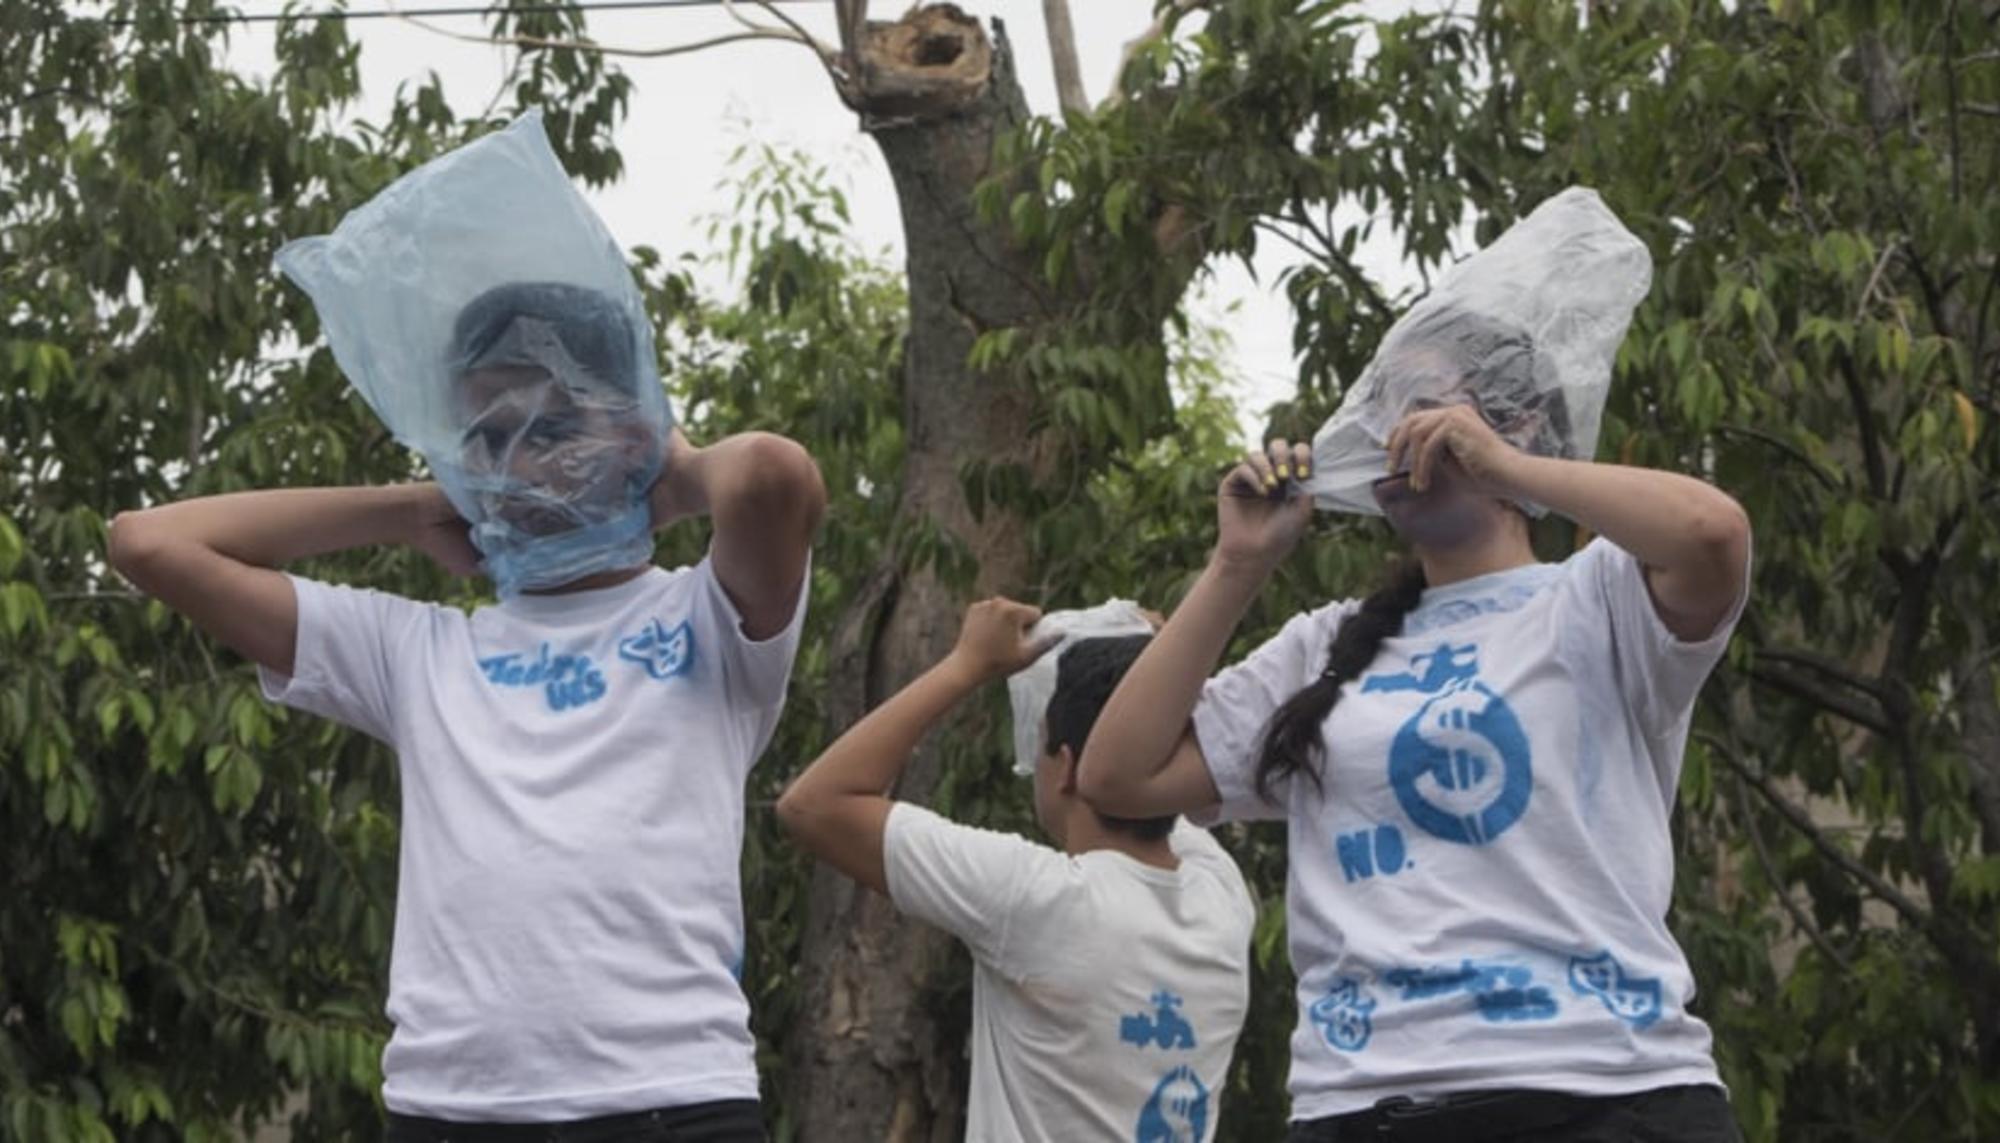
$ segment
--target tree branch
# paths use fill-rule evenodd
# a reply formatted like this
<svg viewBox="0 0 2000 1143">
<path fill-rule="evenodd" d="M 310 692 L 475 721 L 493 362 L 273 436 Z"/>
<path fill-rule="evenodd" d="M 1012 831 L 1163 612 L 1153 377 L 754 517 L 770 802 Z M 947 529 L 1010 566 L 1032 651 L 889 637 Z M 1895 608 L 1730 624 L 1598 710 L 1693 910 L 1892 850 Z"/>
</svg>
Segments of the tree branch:
<svg viewBox="0 0 2000 1143">
<path fill-rule="evenodd" d="M 1755 811 L 1749 803 L 1749 786 L 1742 774 L 1735 775 L 1739 803 L 1754 853 L 1780 904 L 1791 917 L 1796 928 L 1845 974 L 1852 970 L 1851 962 L 1829 940 L 1792 897 L 1786 881 L 1779 876 L 1756 819 Z"/>
<path fill-rule="evenodd" d="M 1755 652 L 1757 658 L 1804 668 L 1840 685 L 1862 692 L 1878 703 L 1882 702 L 1889 688 L 1877 679 L 1871 679 L 1856 673 L 1845 665 L 1817 653 L 1795 649 L 1757 648 Z"/>
<path fill-rule="evenodd" d="M 1872 709 L 1823 688 L 1791 672 L 1770 668 L 1753 667 L 1748 674 L 1753 680 L 1809 703 L 1826 713 L 1837 715 L 1878 735 L 1886 737 L 1891 734 L 1891 725 L 1885 713 L 1878 709 Z"/>
<path fill-rule="evenodd" d="M 732 43 L 755 40 L 769 40 L 802 44 L 813 50 L 838 89 L 843 83 L 844 75 L 839 66 L 839 55 L 765 0 L 752 0 L 788 26 L 783 28 L 757 24 L 735 11 L 735 0 L 721 0 L 723 7 L 747 30 L 693 42 L 660 48 L 636 49 L 602 44 L 588 38 L 557 39 L 534 36 L 503 36 L 458 32 L 395 10 L 395 0 L 389 0 L 389 11 L 395 18 L 434 34 L 463 42 L 545 50 L 567 50 L 607 56 L 654 59 L 686 54 Z"/>
<path fill-rule="evenodd" d="M 1088 111 L 1089 107 L 1083 86 L 1073 25 L 1067 0 L 1043 0 L 1044 19 L 1050 48 L 1059 104 L 1063 111 L 1081 113 Z"/>
<path fill-rule="evenodd" d="M 1763 775 L 1751 769 L 1728 744 L 1711 734 L 1699 733 L 1698 739 L 1712 748 L 1737 775 L 1759 793 L 1771 807 L 1828 859 L 1866 887 L 1875 896 L 1889 905 L 1910 924 L 1927 932 L 1933 929 L 1933 917 L 1906 895 L 1827 837 L 1807 811 L 1793 803 Z"/>
<path fill-rule="evenodd" d="M 1136 37 L 1125 44 L 1114 75 L 1112 89 L 1100 104 L 1101 110 L 1117 106 L 1123 100 L 1123 80 L 1126 70 L 1139 53 L 1166 34 L 1171 24 L 1190 11 L 1206 6 L 1211 0 L 1176 0 L 1171 4 L 1162 8 L 1151 23 Z"/>
<path fill-rule="evenodd" d="M 1765 431 L 1743 426 L 1716 425 L 1718 434 L 1740 436 L 1766 444 L 1790 457 L 1806 469 L 1808 473 L 1831 492 L 1842 492 L 1841 483 L 1793 445 Z"/>
<path fill-rule="evenodd" d="M 1888 491 L 1888 481 L 1875 419 L 1851 355 L 1844 350 L 1836 354 L 1836 364 L 1843 377 L 1846 391 L 1856 419 L 1871 493 L 1878 500 L 1886 498 Z"/>
</svg>

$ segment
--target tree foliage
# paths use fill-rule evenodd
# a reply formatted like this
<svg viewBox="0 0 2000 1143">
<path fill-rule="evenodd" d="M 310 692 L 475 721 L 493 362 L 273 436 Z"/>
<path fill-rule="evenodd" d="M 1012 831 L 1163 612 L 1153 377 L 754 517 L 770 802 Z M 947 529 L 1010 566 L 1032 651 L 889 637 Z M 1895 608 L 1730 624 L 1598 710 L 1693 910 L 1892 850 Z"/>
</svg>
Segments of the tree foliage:
<svg viewBox="0 0 2000 1143">
<path fill-rule="evenodd" d="M 1393 233 L 1420 280 L 1569 183 L 1593 185 L 1653 250 L 1657 278 L 1622 352 L 1599 456 L 1705 474 L 1743 499 L 1758 528 L 1753 608 L 1702 706 L 1683 788 L 1675 929 L 1690 952 L 1739 1116 L 1752 1139 L 1976 1139 L 2000 1130 L 2000 545 L 1994 530 L 2000 357 L 2000 14 L 1989 4 L 1639 2 L 1607 6 L 1490 0 L 1471 12 L 1373 21 L 1338 2 L 1222 0 L 1137 53 L 1111 106 L 1028 125 L 1002 142 L 978 205 L 1035 255 L 1050 293 L 1082 301 L 1039 322 L 984 331 L 974 364 L 1023 384 L 1034 407 L 1035 464 L 961 464 L 966 505 L 1024 514 L 1037 596 L 1054 607 L 1121 595 L 1169 605 L 1206 554 L 1215 478 L 1236 444 L 1211 345 L 1179 315 L 1188 278 L 1276 241 L 1293 248 L 1299 395 L 1269 412 L 1273 431 L 1308 435 L 1416 290 L 1390 288 L 1354 260 L 1372 230 Z M 0 1133 L 22 1138 L 217 1138 L 285 1117 L 313 1136 L 368 1135 L 375 1120 L 396 832 L 394 771 L 378 747 L 261 702 L 251 674 L 106 573 L 103 521 L 122 507 L 241 487 L 404 480 L 413 468 L 337 375 L 307 304 L 266 269 L 283 239 L 321 231 L 400 172 L 497 121 L 453 110 L 434 81 L 405 89 L 379 124 L 352 120 L 358 49 L 335 20 L 282 24 L 274 74 L 253 82 L 222 65 L 223 27 L 172 22 L 161 5 L 115 4 L 91 19 L 33 0 L 0 11 L 0 655 Z M 788 1133 L 781 1039 L 797 1005 L 807 868 L 762 807 L 825 739 L 838 613 L 890 551 L 968 592 L 975 569 L 943 529 L 895 512 L 904 470 L 903 283 L 847 243 L 845 205 L 824 172 L 791 157 L 749 154 L 742 203 L 709 237 L 740 288 L 720 298 L 698 287 L 694 267 L 635 250 L 678 408 L 696 437 L 770 427 L 808 443 L 834 499 L 814 569 L 812 618 L 779 738 L 754 780 L 745 867 L 752 935 L 747 974 L 773 1116 Z M 1227 837 L 1262 892 L 1253 1014 L 1230 1086 L 1223 1138 L 1272 1139 L 1280 1129 L 1292 1007 L 1283 936 L 1281 833 L 1235 830 Z M 527 51 L 508 80 L 503 111 L 542 104 L 567 165 L 587 181 L 614 179 L 626 79 L 587 53 Z M 1239 651 L 1302 607 L 1366 589 L 1388 546 L 1379 527 L 1326 519 L 1257 605 Z M 998 730 L 955 746 L 935 798 L 950 812 L 1028 828 Z M 312 572 L 469 604 L 477 586 L 445 582 L 408 552 L 362 552 L 314 565 Z M 502 32 L 574 36 L 580 13 L 503 12 Z M 692 558 L 704 537 L 692 528 L 663 536 L 665 558 Z M 1554 558 L 1578 538 L 1554 524 L 1538 538 Z M 963 1007 L 964 974 L 935 1003 Z"/>
</svg>

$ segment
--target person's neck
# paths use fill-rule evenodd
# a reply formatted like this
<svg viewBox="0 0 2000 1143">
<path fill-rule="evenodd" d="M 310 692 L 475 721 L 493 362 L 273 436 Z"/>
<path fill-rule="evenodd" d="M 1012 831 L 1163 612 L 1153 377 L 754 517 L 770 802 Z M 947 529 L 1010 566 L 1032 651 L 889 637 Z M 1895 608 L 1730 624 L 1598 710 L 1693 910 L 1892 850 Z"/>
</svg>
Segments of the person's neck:
<svg viewBox="0 0 2000 1143">
<path fill-rule="evenodd" d="M 552 587 L 527 589 L 522 594 L 535 595 L 563 595 L 615 586 L 629 581 L 645 572 L 648 565 L 643 565 L 596 573 Z"/>
<path fill-rule="evenodd" d="M 1524 529 L 1504 527 L 1467 543 L 1447 548 L 1419 548 L 1416 553 L 1424 568 L 1427 586 L 1436 588 L 1489 574 L 1535 563 L 1536 557 Z"/>
<path fill-rule="evenodd" d="M 1126 831 L 1109 826 L 1086 806 L 1078 806 L 1069 816 L 1065 831 L 1064 848 L 1072 856 L 1094 851 L 1109 851 L 1121 853 L 1143 864 L 1171 871 L 1179 868 L 1179 859 L 1173 850 L 1169 838 L 1142 839 Z"/>
</svg>

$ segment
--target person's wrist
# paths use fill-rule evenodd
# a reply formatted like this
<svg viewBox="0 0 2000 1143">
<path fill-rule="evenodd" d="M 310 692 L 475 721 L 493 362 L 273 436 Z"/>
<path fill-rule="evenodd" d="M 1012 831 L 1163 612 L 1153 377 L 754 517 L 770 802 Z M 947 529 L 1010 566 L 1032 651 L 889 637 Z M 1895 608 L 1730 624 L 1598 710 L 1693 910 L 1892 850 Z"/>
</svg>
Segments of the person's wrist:
<svg viewBox="0 0 2000 1143">
<path fill-rule="evenodd" d="M 957 689 L 964 691 L 975 690 L 1000 674 L 998 666 L 956 646 L 940 665 L 940 670 L 947 681 Z"/>
<path fill-rule="evenodd" d="M 1492 473 L 1488 481 L 1492 493 L 1502 499 L 1539 499 L 1532 494 L 1542 470 L 1553 461 L 1509 447 L 1502 450 L 1492 467 Z"/>
<path fill-rule="evenodd" d="M 413 544 L 444 511 L 454 511 L 440 485 L 434 482 L 417 482 L 390 486 L 379 490 L 387 507 L 392 539 L 397 543 Z"/>
<path fill-rule="evenodd" d="M 1245 550 L 1218 544 L 1209 564 L 1219 578 L 1232 583 L 1258 587 L 1273 573 L 1278 564 L 1282 562 L 1285 553 L 1265 550 Z"/>
</svg>

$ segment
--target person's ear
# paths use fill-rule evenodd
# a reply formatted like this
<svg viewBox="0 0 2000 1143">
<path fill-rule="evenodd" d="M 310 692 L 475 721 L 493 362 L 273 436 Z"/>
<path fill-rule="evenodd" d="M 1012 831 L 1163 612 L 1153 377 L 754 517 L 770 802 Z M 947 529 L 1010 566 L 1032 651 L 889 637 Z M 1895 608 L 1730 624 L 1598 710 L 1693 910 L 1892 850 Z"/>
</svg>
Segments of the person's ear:
<svg viewBox="0 0 2000 1143">
<path fill-rule="evenodd" d="M 1069 746 L 1065 744 L 1058 747 L 1056 754 L 1057 765 L 1060 766 L 1058 788 L 1064 795 L 1075 795 L 1077 791 L 1077 761 Z"/>
</svg>

